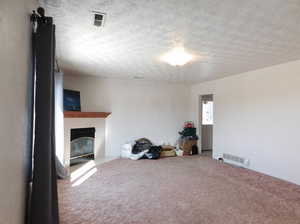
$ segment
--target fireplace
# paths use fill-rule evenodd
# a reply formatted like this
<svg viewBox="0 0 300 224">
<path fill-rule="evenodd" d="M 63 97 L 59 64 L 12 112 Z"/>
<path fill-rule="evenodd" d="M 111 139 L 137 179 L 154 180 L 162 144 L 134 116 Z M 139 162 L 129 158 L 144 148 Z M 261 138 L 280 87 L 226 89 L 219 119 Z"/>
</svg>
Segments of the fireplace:
<svg viewBox="0 0 300 224">
<path fill-rule="evenodd" d="M 94 159 L 94 152 L 95 132 L 95 128 L 93 127 L 91 128 L 81 128 L 71 129 L 71 144 L 70 161 L 70 165 L 74 165 L 92 160 Z"/>
</svg>

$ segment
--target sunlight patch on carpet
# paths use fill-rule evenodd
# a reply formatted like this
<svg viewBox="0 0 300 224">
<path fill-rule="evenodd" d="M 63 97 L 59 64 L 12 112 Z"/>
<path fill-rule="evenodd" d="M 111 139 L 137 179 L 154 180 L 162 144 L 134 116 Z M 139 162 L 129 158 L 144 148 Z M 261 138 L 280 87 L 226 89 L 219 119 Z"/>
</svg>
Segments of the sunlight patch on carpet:
<svg viewBox="0 0 300 224">
<path fill-rule="evenodd" d="M 89 171 L 85 174 L 82 176 L 72 184 L 72 187 L 75 187 L 81 185 L 83 183 L 97 172 L 97 168 L 93 168 L 93 169 Z"/>
<path fill-rule="evenodd" d="M 72 183 L 86 174 L 97 165 L 95 163 L 94 161 L 90 161 L 88 162 L 78 169 L 77 169 L 71 173 L 71 177 L 70 178 L 72 179 L 70 179 Z"/>
</svg>

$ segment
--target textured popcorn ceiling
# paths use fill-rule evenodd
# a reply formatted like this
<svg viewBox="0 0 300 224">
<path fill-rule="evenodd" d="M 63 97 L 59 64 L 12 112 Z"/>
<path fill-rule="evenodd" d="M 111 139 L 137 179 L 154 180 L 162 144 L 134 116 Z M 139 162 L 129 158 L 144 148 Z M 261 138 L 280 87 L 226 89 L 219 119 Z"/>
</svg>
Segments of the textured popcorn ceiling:
<svg viewBox="0 0 300 224">
<path fill-rule="evenodd" d="M 134 0 L 40 0 L 42 6 L 46 7 L 48 15 L 54 17 L 57 28 L 57 52 L 60 65 L 68 73 L 94 75 L 112 78 L 131 78 L 135 76 L 141 76 L 145 79 L 192 83 L 215 79 L 293 60 L 300 59 L 300 0 Z M 188 52 L 196 56 L 192 62 L 182 67 L 173 67 L 159 60 L 162 55 L 178 45 L 183 45 Z M 100 28 L 93 26 L 92 10 L 108 13 L 105 26 Z"/>
</svg>

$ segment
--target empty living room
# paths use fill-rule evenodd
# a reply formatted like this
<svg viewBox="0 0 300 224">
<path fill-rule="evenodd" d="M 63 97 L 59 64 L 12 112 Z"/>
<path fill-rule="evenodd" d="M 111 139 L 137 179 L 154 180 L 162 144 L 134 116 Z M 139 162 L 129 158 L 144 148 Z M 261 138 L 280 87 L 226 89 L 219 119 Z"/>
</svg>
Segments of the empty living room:
<svg viewBox="0 0 300 224">
<path fill-rule="evenodd" d="M 0 0 L 0 100 L 0 137 L 1 141 L 0 172 L 0 224 L 300 224 L 300 0 L 84 0 Z"/>
</svg>

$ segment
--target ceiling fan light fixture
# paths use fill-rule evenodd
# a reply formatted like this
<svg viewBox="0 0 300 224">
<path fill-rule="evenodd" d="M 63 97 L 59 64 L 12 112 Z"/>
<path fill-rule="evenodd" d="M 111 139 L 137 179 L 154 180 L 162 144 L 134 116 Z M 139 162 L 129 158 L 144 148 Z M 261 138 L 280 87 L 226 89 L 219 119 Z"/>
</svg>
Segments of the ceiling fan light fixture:
<svg viewBox="0 0 300 224">
<path fill-rule="evenodd" d="M 193 55 L 192 55 L 185 51 L 186 50 L 182 47 L 175 47 L 175 48 L 171 50 L 172 51 L 166 53 L 166 54 L 162 56 L 161 60 L 173 66 L 182 66 L 188 63 L 193 59 Z"/>
</svg>

